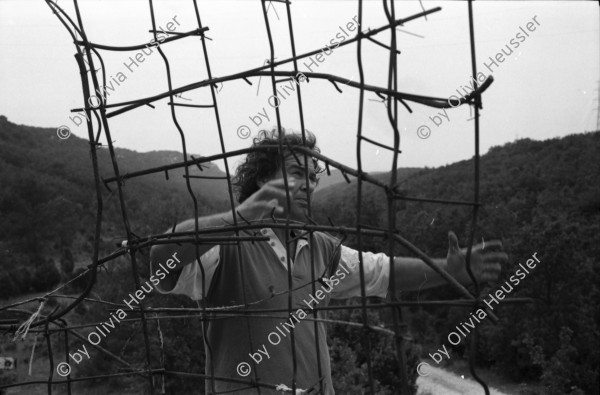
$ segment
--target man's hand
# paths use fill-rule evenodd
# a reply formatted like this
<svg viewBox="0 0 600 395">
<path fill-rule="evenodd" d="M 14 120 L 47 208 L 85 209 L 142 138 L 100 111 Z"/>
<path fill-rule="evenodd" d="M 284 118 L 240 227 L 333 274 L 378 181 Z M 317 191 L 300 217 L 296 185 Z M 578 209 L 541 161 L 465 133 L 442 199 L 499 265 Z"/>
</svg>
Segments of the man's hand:
<svg viewBox="0 0 600 395">
<path fill-rule="evenodd" d="M 260 220 L 269 216 L 275 208 L 274 214 L 278 216 L 284 216 L 286 204 L 286 193 L 284 179 L 277 179 L 265 183 L 259 190 L 254 193 L 238 206 L 237 210 L 243 217 L 249 221 L 256 220 Z M 294 203 L 294 197 L 297 191 L 300 187 L 301 183 L 291 177 L 288 180 L 289 192 L 291 200 L 291 204 L 292 214 L 297 207 Z"/>
<path fill-rule="evenodd" d="M 493 240 L 482 244 L 474 245 L 471 252 L 470 266 L 474 276 L 480 284 L 486 282 L 495 282 L 500 274 L 501 268 L 501 263 L 507 262 L 508 258 L 507 254 L 501 250 L 503 244 L 498 240 Z M 457 237 L 451 230 L 448 234 L 449 244 L 447 259 L 447 271 L 462 284 L 467 285 L 473 284 L 466 269 L 466 258 L 467 248 L 460 250 Z"/>
</svg>

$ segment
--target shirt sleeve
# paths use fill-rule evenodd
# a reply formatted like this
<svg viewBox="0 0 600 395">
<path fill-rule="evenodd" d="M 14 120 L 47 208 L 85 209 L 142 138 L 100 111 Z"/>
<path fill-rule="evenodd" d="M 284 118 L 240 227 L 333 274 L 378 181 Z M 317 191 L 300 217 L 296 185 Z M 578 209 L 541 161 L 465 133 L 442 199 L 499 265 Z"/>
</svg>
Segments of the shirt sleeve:
<svg viewBox="0 0 600 395">
<path fill-rule="evenodd" d="M 156 289 L 163 294 L 178 294 L 187 296 L 193 300 L 202 300 L 202 288 L 206 289 L 205 294 L 207 293 L 216 269 L 218 266 L 220 258 L 220 246 L 216 245 L 201 256 L 200 260 L 205 273 L 204 285 L 202 282 L 202 271 L 197 260 L 184 266 L 180 273 L 176 284 L 170 291 L 166 291 L 157 285 Z"/>
<path fill-rule="evenodd" d="M 341 281 L 332 289 L 331 298 L 341 299 L 361 296 L 359 257 L 359 251 L 350 248 L 342 245 L 339 264 L 337 269 L 335 275 Z M 385 298 L 388 292 L 390 267 L 389 262 L 389 256 L 383 253 L 362 252 L 364 272 L 365 290 L 366 296 L 375 296 Z"/>
</svg>

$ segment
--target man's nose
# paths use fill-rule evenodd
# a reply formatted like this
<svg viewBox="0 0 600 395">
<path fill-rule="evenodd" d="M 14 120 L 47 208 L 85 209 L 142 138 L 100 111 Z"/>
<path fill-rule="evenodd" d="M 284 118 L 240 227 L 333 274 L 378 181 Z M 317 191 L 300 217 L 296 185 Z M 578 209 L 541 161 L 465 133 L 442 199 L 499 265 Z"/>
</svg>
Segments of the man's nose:
<svg viewBox="0 0 600 395">
<path fill-rule="evenodd" d="M 317 184 L 316 181 L 309 180 L 308 189 L 307 186 L 307 184 L 305 179 L 303 179 L 299 182 L 301 182 L 300 190 L 305 193 L 307 192 L 307 189 L 309 190 L 308 191 L 311 195 L 313 193 L 315 189 Z"/>
</svg>

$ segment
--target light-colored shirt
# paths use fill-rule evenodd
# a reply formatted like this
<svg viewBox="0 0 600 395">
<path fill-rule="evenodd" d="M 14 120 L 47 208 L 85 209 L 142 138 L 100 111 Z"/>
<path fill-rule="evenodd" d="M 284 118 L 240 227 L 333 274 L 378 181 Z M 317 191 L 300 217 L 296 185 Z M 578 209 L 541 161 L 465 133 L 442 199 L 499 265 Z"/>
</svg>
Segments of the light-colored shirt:
<svg viewBox="0 0 600 395">
<path fill-rule="evenodd" d="M 194 300 L 202 300 L 202 289 L 205 289 L 207 307 L 235 306 L 244 311 L 261 310 L 252 315 L 224 315 L 216 313 L 210 322 L 207 337 L 212 353 L 207 352 L 206 375 L 210 375 L 210 363 L 217 377 L 259 380 L 263 383 L 291 386 L 293 367 L 290 331 L 293 326 L 296 358 L 296 387 L 307 390 L 313 387 L 319 389 L 319 380 L 323 382 L 324 394 L 333 394 L 329 354 L 324 323 L 313 320 L 327 317 L 322 310 L 311 310 L 316 307 L 326 307 L 331 298 L 342 299 L 361 295 L 359 267 L 359 252 L 340 244 L 339 240 L 323 232 L 313 232 L 311 241 L 308 233 L 302 238 L 297 239 L 296 251 L 291 254 L 293 308 L 289 309 L 288 267 L 285 248 L 271 228 L 262 228 L 261 235 L 269 237 L 269 241 L 240 242 L 239 246 L 228 244 L 215 246 L 201 256 L 200 261 L 205 273 L 204 282 L 198 260 L 184 266 L 173 289 L 168 291 L 157 287 L 160 292 L 185 295 Z M 366 295 L 385 297 L 388 291 L 389 273 L 389 257 L 383 253 L 362 252 Z M 215 380 L 216 391 L 240 391 L 244 393 L 259 393 L 245 384 Z M 250 376 L 241 376 L 237 368 L 241 363 L 248 363 L 251 368 Z M 261 394 L 277 393 L 261 386 Z M 316 350 L 317 342 L 320 350 L 318 357 Z M 211 388 L 207 379 L 207 392 Z"/>
</svg>

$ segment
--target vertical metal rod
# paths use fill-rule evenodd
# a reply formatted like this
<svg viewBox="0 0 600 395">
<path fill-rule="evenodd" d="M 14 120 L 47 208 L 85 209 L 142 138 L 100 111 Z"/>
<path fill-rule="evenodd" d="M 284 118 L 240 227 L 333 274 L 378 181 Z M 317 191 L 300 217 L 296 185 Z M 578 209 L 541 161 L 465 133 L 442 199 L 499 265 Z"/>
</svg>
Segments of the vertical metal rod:
<svg viewBox="0 0 600 395">
<path fill-rule="evenodd" d="M 366 346 L 366 353 L 369 387 L 371 395 L 375 394 L 373 371 L 371 356 L 372 349 L 370 338 L 369 324 L 366 305 L 366 298 L 364 266 L 362 250 L 361 220 L 362 198 L 362 180 L 359 176 L 357 180 L 356 222 L 359 265 L 361 299 L 361 308 L 363 324 L 363 341 Z M 356 157 L 357 159 L 358 173 L 362 173 L 361 143 L 363 114 L 364 108 L 364 74 L 362 62 L 362 39 L 357 40 L 357 60 L 359 71 L 360 81 L 359 106 L 357 130 Z M 358 34 L 362 34 L 362 12 L 363 0 L 358 0 L 358 17 L 359 23 Z"/>
<path fill-rule="evenodd" d="M 68 332 L 69 331 L 65 330 L 63 332 L 64 336 L 65 348 L 65 361 L 69 361 L 69 343 Z M 71 395 L 71 381 L 70 372 L 67 376 L 67 391 L 68 395 Z M 66 327 L 67 323 L 65 320 L 64 324 Z"/>
<path fill-rule="evenodd" d="M 392 321 L 395 334 L 396 355 L 398 359 L 401 385 L 401 393 L 405 395 L 409 394 L 409 384 L 406 357 L 406 348 L 405 339 L 407 335 L 407 328 L 405 323 L 401 323 L 402 317 L 401 306 L 395 306 L 391 308 Z M 396 214 L 396 199 L 394 199 L 394 191 L 392 189 L 387 191 L 388 217 L 388 229 L 389 233 L 388 244 L 390 264 L 390 292 L 392 300 L 396 301 L 398 298 L 396 291 L 395 274 L 395 262 L 393 254 L 395 241 L 393 233 L 396 226 L 395 222 Z M 400 133 L 397 126 L 398 120 L 398 102 L 394 99 L 388 96 L 386 107 L 389 121 L 394 133 L 393 158 L 389 184 L 393 186 L 397 184 L 397 175 L 398 159 L 400 143 Z M 388 79 L 388 89 L 397 91 L 397 49 L 396 28 L 390 30 L 389 68 Z M 383 0 L 383 5 L 385 13 L 388 19 L 388 23 L 392 23 L 395 19 L 395 4 L 393 0 L 390 1 L 390 8 L 387 7 L 387 0 Z"/>
<path fill-rule="evenodd" d="M 293 298 L 292 294 L 293 286 L 293 281 L 291 261 L 289 247 L 289 231 L 290 219 L 289 215 L 292 205 L 288 178 L 284 160 L 283 136 L 285 132 L 282 127 L 279 106 L 278 104 L 275 109 L 280 160 L 286 194 L 286 219 L 285 238 L 287 271 L 288 283 L 288 316 L 292 314 L 293 304 Z M 273 97 L 279 102 L 274 69 L 275 52 L 272 34 L 267 12 L 265 5 L 266 0 L 261 0 L 261 4 L 269 43 L 270 54 L 271 82 Z M 297 364 L 296 353 L 296 343 L 294 326 L 290 331 L 292 362 L 292 393 L 296 393 Z"/>
<path fill-rule="evenodd" d="M 303 145 L 307 146 L 306 137 L 306 133 L 304 119 L 304 115 L 300 82 L 298 77 L 298 66 L 296 56 L 297 56 L 294 36 L 294 32 L 291 13 L 291 1 L 285 1 L 291 49 L 292 51 L 294 74 L 296 75 L 295 80 L 297 87 L 297 92 L 298 108 Z M 324 391 L 323 382 L 322 378 L 323 374 L 321 363 L 321 357 L 319 328 L 321 324 L 315 320 L 313 323 L 313 328 L 315 336 L 315 342 L 317 365 L 317 370 L 319 378 L 319 388 L 322 394 Z M 309 234 L 309 239 L 311 248 L 309 249 L 310 253 L 312 289 L 312 294 L 316 294 L 316 284 L 315 280 L 317 275 L 315 266 L 314 249 L 315 242 L 312 230 Z M 305 182 L 307 186 L 310 184 L 308 163 L 310 159 L 306 152 L 303 152 L 304 160 Z M 310 194 L 307 187 L 307 191 L 306 196 L 308 204 L 307 213 L 309 218 L 312 218 L 312 203 Z M 319 311 L 313 310 L 313 318 L 319 318 Z"/>
<path fill-rule="evenodd" d="M 231 183 L 231 174 L 229 166 L 228 158 L 224 157 L 223 159 L 227 181 L 228 193 L 230 208 L 232 212 L 234 226 L 238 226 L 238 221 L 235 208 L 235 204 L 233 190 Z M 210 87 L 220 144 L 221 152 L 226 153 L 222 127 L 216 94 L 214 85 L 211 84 Z M 210 372 L 210 378 L 212 391 L 216 392 L 214 385 L 214 366 L 212 365 L 213 355 L 212 348 L 208 340 L 208 324 L 203 320 L 202 325 L 203 336 L 206 350 L 210 357 L 211 363 L 208 368 Z M 247 302 L 246 285 L 244 269 L 242 262 L 241 246 L 237 243 L 237 251 L 242 287 L 242 293 L 243 299 L 242 301 L 246 306 Z M 205 38 L 204 36 L 201 41 L 204 58 L 207 74 L 209 79 L 213 79 Z M 250 349 L 254 350 L 253 343 L 252 333 L 250 329 L 250 317 L 244 315 L 246 326 L 249 336 Z M 197 0 L 193 0 L 194 9 L 197 23 L 200 30 L 203 28 L 199 11 Z M 258 379 L 256 365 L 252 358 L 253 368 L 253 375 L 256 381 Z M 202 304 L 204 310 L 202 315 L 206 316 L 205 304 Z M 202 298 L 205 299 L 205 291 L 203 288 L 202 293 Z M 239 236 L 239 231 L 237 228 L 234 235 Z M 258 393 L 261 393 L 260 387 L 257 387 Z"/>
<path fill-rule="evenodd" d="M 54 364 L 52 346 L 50 336 L 51 336 L 48 327 L 49 323 L 45 321 L 44 330 L 44 335 L 46 339 L 47 346 L 48 352 L 49 365 L 50 365 L 48 381 L 47 388 L 48 395 L 52 395 L 52 384 L 54 372 Z"/>
<path fill-rule="evenodd" d="M 475 236 L 479 205 L 479 197 L 480 181 L 479 177 L 480 167 L 480 152 L 479 147 L 480 143 L 479 134 L 479 110 L 482 105 L 482 100 L 480 95 L 475 95 L 474 116 L 474 142 L 475 146 L 474 165 L 474 195 L 473 202 L 476 203 L 473 207 L 471 230 L 469 238 L 466 260 L 466 265 L 467 271 L 471 280 L 474 285 L 476 299 L 473 306 L 477 308 L 480 302 L 480 287 L 478 282 L 471 269 L 471 253 Z M 477 76 L 477 71 L 475 47 L 475 42 L 474 19 L 473 13 L 472 0 L 468 0 L 469 29 L 470 39 L 471 66 L 472 70 L 472 79 L 474 83 L 474 89 L 478 89 Z M 475 370 L 476 355 L 477 349 L 478 328 L 475 328 L 471 337 L 469 345 L 469 369 L 472 376 L 483 388 L 486 395 L 490 394 L 488 386 L 477 374 Z"/>
</svg>

